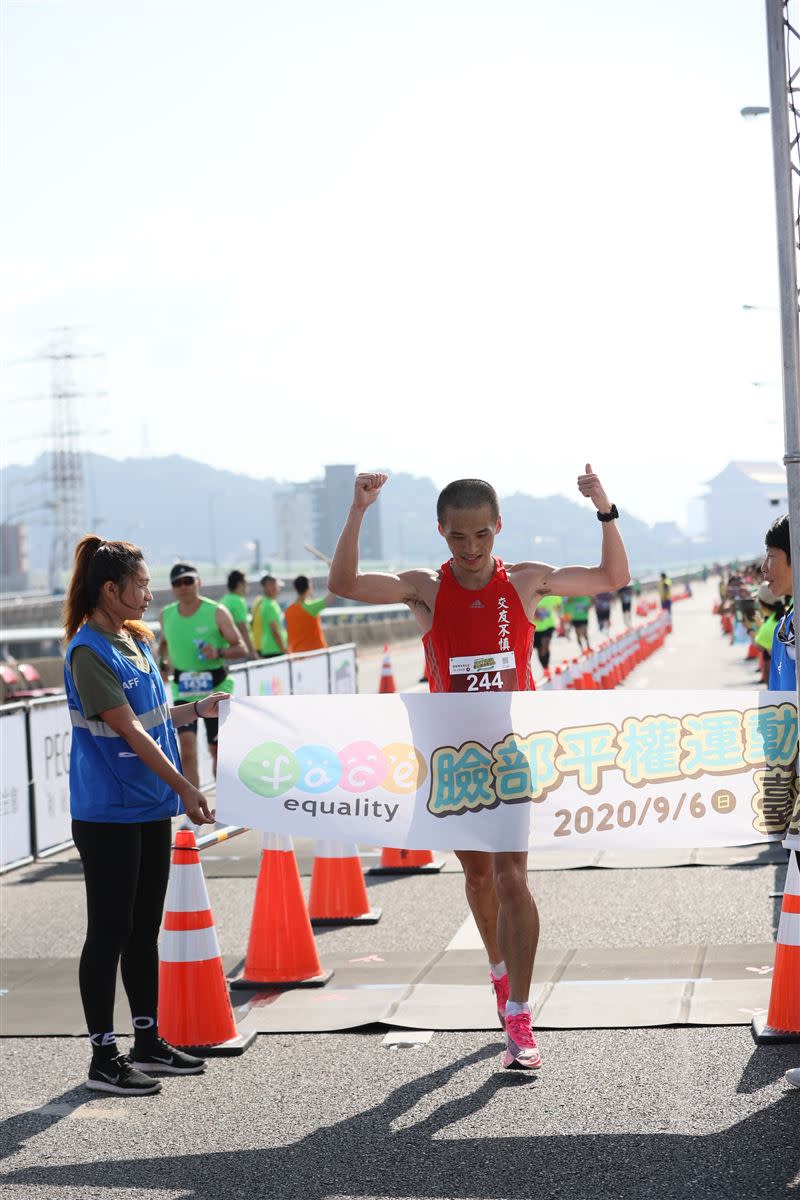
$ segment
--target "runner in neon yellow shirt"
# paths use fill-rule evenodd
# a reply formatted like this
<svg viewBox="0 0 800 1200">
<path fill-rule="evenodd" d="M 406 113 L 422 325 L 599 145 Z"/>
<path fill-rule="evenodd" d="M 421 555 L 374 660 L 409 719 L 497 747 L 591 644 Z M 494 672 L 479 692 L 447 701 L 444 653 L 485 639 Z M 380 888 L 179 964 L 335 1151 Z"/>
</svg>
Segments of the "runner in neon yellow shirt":
<svg viewBox="0 0 800 1200">
<path fill-rule="evenodd" d="M 535 625 L 534 644 L 542 668 L 547 670 L 550 660 L 550 644 L 555 631 L 557 620 L 561 610 L 562 598 L 554 595 L 544 595 L 539 598 L 535 611 L 534 620 Z"/>
</svg>

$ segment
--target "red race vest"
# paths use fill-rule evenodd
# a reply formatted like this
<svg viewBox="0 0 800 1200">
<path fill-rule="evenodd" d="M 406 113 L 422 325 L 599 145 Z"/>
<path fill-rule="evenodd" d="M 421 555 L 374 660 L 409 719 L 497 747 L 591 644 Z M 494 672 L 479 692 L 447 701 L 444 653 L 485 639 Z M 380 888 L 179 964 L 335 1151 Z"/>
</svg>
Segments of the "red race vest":
<svg viewBox="0 0 800 1200">
<path fill-rule="evenodd" d="M 495 567 L 494 575 L 485 587 L 477 591 L 465 589 L 455 580 L 450 562 L 442 565 L 440 582 L 431 629 L 423 638 L 430 692 L 472 692 L 484 694 L 502 690 L 535 690 L 531 666 L 534 626 L 528 619 L 517 591 L 509 579 L 501 559 L 494 559 Z"/>
</svg>

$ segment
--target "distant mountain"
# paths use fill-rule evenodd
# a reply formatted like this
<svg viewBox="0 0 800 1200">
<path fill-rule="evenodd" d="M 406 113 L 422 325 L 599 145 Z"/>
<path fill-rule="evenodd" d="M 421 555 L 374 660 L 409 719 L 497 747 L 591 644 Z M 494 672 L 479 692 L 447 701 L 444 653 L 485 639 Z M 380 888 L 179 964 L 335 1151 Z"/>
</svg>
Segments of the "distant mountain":
<svg viewBox="0 0 800 1200">
<path fill-rule="evenodd" d="M 260 562 L 274 561 L 276 540 L 273 506 L 274 491 L 282 484 L 271 478 L 257 479 L 177 456 L 117 460 L 89 453 L 86 457 L 86 498 L 87 528 L 110 538 L 125 538 L 142 545 L 151 564 L 167 564 L 181 558 L 202 563 L 249 566 L 254 561 L 253 542 L 260 542 Z M 554 562 L 597 562 L 601 530 L 587 505 L 558 496 L 538 497 L 517 493 L 500 498 L 504 526 L 498 541 L 498 553 L 507 560 L 533 559 Z M 439 564 L 448 552 L 437 530 L 435 511 L 437 488 L 429 478 L 394 472 L 380 500 L 385 561 L 400 564 Z M 46 567 L 52 530 L 44 507 L 37 513 L 31 507 L 46 500 L 46 456 L 41 456 L 33 465 L 6 467 L 0 479 L 0 501 L 5 520 L 23 519 L 28 525 L 31 568 Z M 688 543 L 676 526 L 653 528 L 625 513 L 625 535 L 632 563 L 638 571 L 667 565 L 672 569 L 685 562 Z"/>
</svg>

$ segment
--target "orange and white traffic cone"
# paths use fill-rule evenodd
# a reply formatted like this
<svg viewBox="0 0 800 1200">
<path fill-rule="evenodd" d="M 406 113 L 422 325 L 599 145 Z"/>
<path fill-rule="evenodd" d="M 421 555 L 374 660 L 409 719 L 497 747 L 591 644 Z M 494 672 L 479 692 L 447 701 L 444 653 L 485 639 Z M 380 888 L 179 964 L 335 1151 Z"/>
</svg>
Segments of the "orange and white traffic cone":
<svg viewBox="0 0 800 1200">
<path fill-rule="evenodd" d="M 389 647 L 386 643 L 384 650 L 379 686 L 379 694 L 385 694 L 396 693 L 397 689 L 394 677 Z"/>
<path fill-rule="evenodd" d="M 777 936 L 776 952 L 768 1012 L 765 1019 L 763 1013 L 754 1016 L 752 1022 L 753 1035 L 757 1043 L 800 1042 L 800 851 L 791 851 Z"/>
<path fill-rule="evenodd" d="M 291 838 L 277 834 L 264 834 L 261 860 L 243 975 L 231 980 L 230 987 L 239 989 L 323 986 L 330 978 L 333 971 L 323 971 L 311 927 Z"/>
<path fill-rule="evenodd" d="M 257 1034 L 241 1035 L 235 1024 L 218 941 L 194 833 L 190 830 L 179 830 L 176 835 L 168 886 L 160 946 L 158 1025 L 160 1035 L 173 1045 L 217 1056 L 242 1054 L 252 1042 Z"/>
<path fill-rule="evenodd" d="M 333 841 L 320 841 L 316 845 L 311 881 L 308 910 L 312 925 L 375 924 L 380 920 L 382 909 L 371 909 L 356 844 Z"/>
<path fill-rule="evenodd" d="M 436 858 L 430 850 L 412 850 L 388 848 L 383 848 L 380 865 L 369 868 L 367 874 L 409 875 L 414 874 L 431 874 L 440 872 L 445 865 L 443 859 Z"/>
</svg>

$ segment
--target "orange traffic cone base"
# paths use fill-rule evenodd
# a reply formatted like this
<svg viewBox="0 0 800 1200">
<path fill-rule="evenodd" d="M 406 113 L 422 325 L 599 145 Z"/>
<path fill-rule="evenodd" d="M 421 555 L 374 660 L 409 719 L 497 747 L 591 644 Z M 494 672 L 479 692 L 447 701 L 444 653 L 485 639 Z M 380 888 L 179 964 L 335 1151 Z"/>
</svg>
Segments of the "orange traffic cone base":
<svg viewBox="0 0 800 1200">
<path fill-rule="evenodd" d="M 205 1058 L 210 1057 L 231 1057 L 243 1054 L 257 1037 L 257 1030 L 244 1034 L 240 1033 L 235 1037 L 223 1042 L 209 1046 L 197 1045 L 182 1045 L 178 1048 L 188 1053 L 198 1055 Z"/>
<path fill-rule="evenodd" d="M 333 970 L 329 969 L 315 976 L 297 980 L 257 980 L 249 979 L 243 975 L 229 979 L 229 985 L 232 990 L 253 990 L 262 991 L 266 989 L 279 990 L 286 990 L 299 988 L 320 987 L 325 985 L 333 975 Z"/>
<path fill-rule="evenodd" d="M 752 1016 L 751 1030 L 755 1043 L 762 1044 L 800 1043 L 800 1031 L 791 1031 L 775 1029 L 768 1025 L 768 1015 L 767 1010 Z"/>
<path fill-rule="evenodd" d="M 389 864 L 385 866 L 382 862 L 379 866 L 371 866 L 367 871 L 367 875 L 438 875 L 445 864 L 444 858 L 434 858 L 429 863 L 413 864 L 406 866 L 402 863 Z"/>
<path fill-rule="evenodd" d="M 376 924 L 380 920 L 383 910 L 379 907 L 362 914 L 351 916 L 330 916 L 324 917 L 310 916 L 312 927 L 360 925 Z"/>
</svg>

